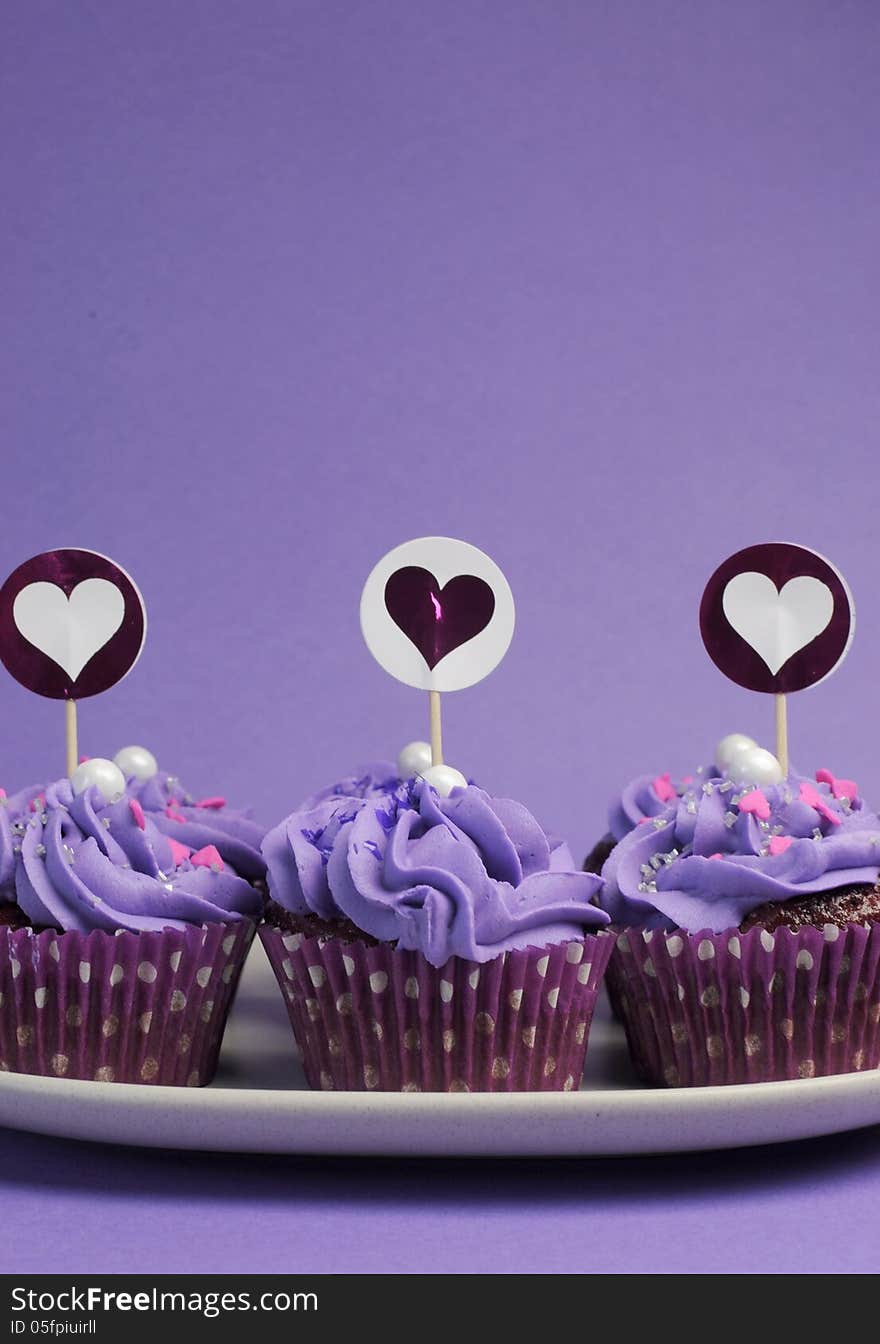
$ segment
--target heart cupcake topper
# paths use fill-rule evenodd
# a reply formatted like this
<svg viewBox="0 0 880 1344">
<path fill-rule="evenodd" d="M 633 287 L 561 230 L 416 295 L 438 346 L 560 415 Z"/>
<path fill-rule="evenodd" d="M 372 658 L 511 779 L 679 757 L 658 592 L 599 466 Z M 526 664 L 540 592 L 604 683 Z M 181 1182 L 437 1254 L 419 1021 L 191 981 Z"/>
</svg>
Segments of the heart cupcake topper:
<svg viewBox="0 0 880 1344">
<path fill-rule="evenodd" d="M 77 764 L 76 701 L 105 691 L 126 676 L 141 655 L 146 631 L 146 616 L 142 596 L 129 575 L 109 558 L 87 549 L 67 548 L 43 552 L 18 567 L 0 588 L 0 659 L 13 677 L 35 694 L 66 701 L 67 774 L 73 774 Z"/>
<path fill-rule="evenodd" d="M 361 599 L 360 614 L 363 636 L 370 651 L 384 669 L 403 683 L 428 692 L 431 697 L 432 759 L 434 767 L 442 763 L 439 693 L 466 688 L 487 676 L 503 658 L 512 638 L 516 618 L 512 593 L 502 571 L 486 554 L 465 542 L 443 537 L 425 537 L 402 544 L 384 556 L 369 575 Z"/>
<path fill-rule="evenodd" d="M 44 552 L 16 568 L 0 590 L 0 658 L 12 676 L 31 691 L 50 698 L 78 700 L 103 692 L 122 679 L 133 667 L 142 650 L 147 625 L 143 599 L 129 575 L 111 560 L 93 551 L 71 548 Z"/>
<path fill-rule="evenodd" d="M 840 572 L 820 554 L 801 546 L 785 543 L 768 543 L 743 549 L 723 562 L 707 583 L 700 607 L 700 630 L 708 654 L 724 674 L 749 690 L 779 694 L 799 691 L 824 679 L 839 665 L 848 650 L 854 630 L 854 607 L 848 587 Z"/>
<path fill-rule="evenodd" d="M 839 571 L 825 557 L 805 547 L 787 543 L 766 543 L 738 551 L 719 566 L 705 587 L 700 608 L 700 631 L 709 656 L 724 674 L 743 688 L 776 695 L 777 754 L 783 771 L 787 771 L 787 725 L 785 696 L 820 682 L 838 667 L 851 645 L 855 623 L 854 605 L 848 586 Z"/>
</svg>

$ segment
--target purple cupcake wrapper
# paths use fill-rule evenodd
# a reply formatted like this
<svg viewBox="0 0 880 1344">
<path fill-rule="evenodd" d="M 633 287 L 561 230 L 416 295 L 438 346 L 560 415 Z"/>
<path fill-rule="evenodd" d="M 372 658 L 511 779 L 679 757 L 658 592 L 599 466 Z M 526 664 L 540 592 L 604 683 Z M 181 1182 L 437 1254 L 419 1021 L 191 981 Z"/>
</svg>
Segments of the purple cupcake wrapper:
<svg viewBox="0 0 880 1344">
<path fill-rule="evenodd" d="M 510 951 L 482 964 L 453 957 L 438 970 L 416 952 L 334 938 L 313 938 L 262 925 L 260 935 L 284 996 L 307 1080 L 314 1089 L 406 1091 L 527 1091 L 575 1089 L 580 1084 L 592 1017 L 601 980 L 613 946 L 613 937 L 601 934 L 550 947 Z"/>
<path fill-rule="evenodd" d="M 227 1016 L 256 926 L 251 920 L 149 932 L 89 933 L 0 929 L 0 1070 L 88 1080 L 198 1086 L 212 1081 Z"/>
<path fill-rule="evenodd" d="M 700 1086 L 806 1078 L 880 1067 L 880 925 L 825 926 L 821 928 L 729 931 L 720 934 L 629 930 L 618 935 L 607 975 L 623 1020 L 634 1065 L 643 1080 L 667 1086 Z"/>
</svg>

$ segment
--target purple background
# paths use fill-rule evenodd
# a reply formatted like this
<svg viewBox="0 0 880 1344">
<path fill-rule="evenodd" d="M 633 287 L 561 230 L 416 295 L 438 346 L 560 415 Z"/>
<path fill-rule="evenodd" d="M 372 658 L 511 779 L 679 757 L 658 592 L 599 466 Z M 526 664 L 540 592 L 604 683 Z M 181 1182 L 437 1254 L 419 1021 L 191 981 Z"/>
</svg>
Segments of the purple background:
<svg viewBox="0 0 880 1344">
<path fill-rule="evenodd" d="M 396 542 L 443 531 L 484 547 L 506 571 L 518 603 L 518 630 L 506 661 L 485 684 L 446 699 L 447 757 L 495 790 L 523 798 L 583 851 L 601 832 L 610 788 L 641 769 L 686 771 L 733 728 L 770 739 L 772 705 L 722 679 L 700 646 L 696 612 L 705 580 L 726 554 L 758 540 L 792 539 L 824 551 L 851 581 L 860 618 L 854 648 L 839 673 L 791 704 L 791 755 L 805 770 L 828 764 L 880 799 L 873 706 L 880 642 L 876 481 L 880 89 L 875 76 L 880 13 L 866 0 L 467 3 L 156 0 L 150 6 L 12 0 L 3 9 L 0 92 L 3 151 L 0 404 L 6 500 L 0 570 L 52 545 L 92 546 L 128 567 L 145 594 L 151 623 L 143 660 L 122 686 L 81 708 L 81 749 L 99 755 L 142 741 L 196 790 L 254 802 L 267 822 L 340 770 L 427 733 L 426 705 L 374 665 L 359 639 L 356 604 L 369 567 Z M 635 1238 L 651 1267 L 863 1268 L 880 1196 L 877 1134 L 777 1151 L 653 1162 L 436 1170 L 136 1157 L 15 1136 L 5 1146 L 6 1269 L 502 1267 L 627 1267 Z M 8 790 L 62 769 L 62 710 L 3 678 L 3 784 Z M 192 1233 L 194 1211 L 212 1225 L 236 1219 L 235 1245 Z"/>
</svg>

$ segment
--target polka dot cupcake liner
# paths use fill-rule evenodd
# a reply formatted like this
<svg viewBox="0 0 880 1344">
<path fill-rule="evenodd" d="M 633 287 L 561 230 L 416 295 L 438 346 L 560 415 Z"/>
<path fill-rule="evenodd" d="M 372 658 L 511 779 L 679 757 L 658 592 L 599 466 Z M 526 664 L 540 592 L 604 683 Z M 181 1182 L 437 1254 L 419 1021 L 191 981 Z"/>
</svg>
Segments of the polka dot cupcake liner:
<svg viewBox="0 0 880 1344">
<path fill-rule="evenodd" d="M 839 928 L 830 924 L 820 928 L 761 930 L 717 934 L 628 930 L 618 935 L 608 970 L 608 982 L 621 1015 L 635 1068 L 644 1080 L 669 1087 L 745 1083 L 813 1077 L 880 1067 L 880 925 Z"/>
<path fill-rule="evenodd" d="M 605 933 L 555 946 L 508 952 L 483 965 L 454 957 L 438 970 L 417 953 L 379 945 L 286 933 L 263 924 L 260 935 L 286 1001 L 294 1036 L 310 1087 L 327 1090 L 440 1091 L 516 1091 L 571 1090 L 579 1086 L 599 986 L 613 946 L 613 938 Z"/>
<path fill-rule="evenodd" d="M 69 933 L 0 930 L 0 1069 L 52 1077 L 149 1084 L 201 1086 L 213 1078 L 227 1015 L 256 926 L 244 920 L 156 932 Z"/>
</svg>

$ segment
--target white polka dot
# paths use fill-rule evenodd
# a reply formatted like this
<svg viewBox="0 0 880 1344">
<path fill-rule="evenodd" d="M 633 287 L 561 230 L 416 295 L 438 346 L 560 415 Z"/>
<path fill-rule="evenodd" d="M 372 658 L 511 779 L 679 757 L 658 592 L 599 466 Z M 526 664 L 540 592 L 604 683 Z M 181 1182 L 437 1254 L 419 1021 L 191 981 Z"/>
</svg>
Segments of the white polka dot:
<svg viewBox="0 0 880 1344">
<path fill-rule="evenodd" d="M 14 958 L 10 958 L 10 967 L 13 978 L 17 978 L 20 974 L 21 970 L 21 965 L 19 961 Z"/>
<path fill-rule="evenodd" d="M 478 969 L 471 972 L 468 977 L 468 982 L 470 987 L 475 990 L 478 986 L 480 978 L 480 970 Z"/>
<path fill-rule="evenodd" d="M 447 1003 L 452 999 L 454 990 L 453 984 L 450 981 L 441 979 L 440 984 L 440 997 L 443 1002 Z"/>
<path fill-rule="evenodd" d="M 326 974 L 323 967 L 319 965 L 313 965 L 308 968 L 309 978 L 315 988 L 319 988 L 326 982 Z"/>
<path fill-rule="evenodd" d="M 98 1068 L 95 1074 L 95 1081 L 104 1082 L 113 1082 L 115 1077 L 114 1069 L 110 1066 L 105 1065 Z"/>
<path fill-rule="evenodd" d="M 60 949 L 57 941 L 53 941 L 49 946 L 49 954 L 56 962 L 60 961 Z"/>
<path fill-rule="evenodd" d="M 559 995 L 559 987 L 555 987 L 548 992 L 546 997 L 549 1004 L 553 1009 L 557 1006 Z"/>
<path fill-rule="evenodd" d="M 419 981 L 414 977 L 408 977 L 404 986 L 404 991 L 406 998 L 415 999 L 419 997 Z"/>
<path fill-rule="evenodd" d="M 643 970 L 646 975 L 651 978 L 656 978 L 656 973 L 652 958 L 646 958 L 643 964 Z"/>
<path fill-rule="evenodd" d="M 521 1006 L 523 995 L 522 989 L 513 989 L 508 996 L 508 1001 L 510 1005 L 514 1010 L 518 1010 Z"/>
<path fill-rule="evenodd" d="M 833 924 L 826 923 L 823 928 L 823 937 L 826 942 L 834 942 L 838 940 L 840 932 L 839 928 Z"/>
<path fill-rule="evenodd" d="M 750 993 L 745 987 L 741 986 L 739 988 L 739 996 L 742 1007 L 744 1008 L 748 1007 L 750 1000 Z"/>
<path fill-rule="evenodd" d="M 762 1041 L 760 1036 L 756 1034 L 747 1034 L 744 1041 L 745 1052 L 747 1056 L 752 1057 L 760 1053 L 762 1048 Z"/>
<path fill-rule="evenodd" d="M 728 950 L 731 955 L 739 959 L 741 956 L 741 946 L 739 938 L 736 936 L 732 936 L 728 941 Z"/>
<path fill-rule="evenodd" d="M 48 991 L 46 987 L 35 989 L 34 996 L 35 1003 L 37 1008 L 43 1008 L 47 1002 Z"/>
<path fill-rule="evenodd" d="M 703 961 L 710 960 L 715 957 L 715 949 L 713 944 L 709 939 L 704 939 L 699 942 L 697 952 L 698 958 Z"/>
<path fill-rule="evenodd" d="M 67 1073 L 69 1066 L 69 1057 L 64 1054 L 54 1054 L 49 1062 L 53 1073 L 57 1076 L 63 1076 Z"/>
<path fill-rule="evenodd" d="M 649 944 L 653 938 L 653 930 L 646 929 L 642 931 L 642 937 L 645 944 Z"/>
<path fill-rule="evenodd" d="M 170 1004 L 170 1010 L 173 1012 L 181 1012 L 186 1006 L 187 1000 L 186 993 L 176 988 L 171 995 Z"/>
<path fill-rule="evenodd" d="M 760 935 L 760 941 L 764 950 L 768 952 L 773 951 L 775 947 L 775 939 L 772 933 L 762 928 Z"/>
<path fill-rule="evenodd" d="M 82 960 L 79 964 L 79 977 L 83 984 L 90 982 L 91 970 L 91 964 Z"/>
<path fill-rule="evenodd" d="M 157 969 L 151 962 L 143 961 L 138 964 L 137 972 L 138 978 L 145 983 L 153 983 L 157 977 Z"/>
<path fill-rule="evenodd" d="M 347 955 L 343 955 L 342 960 L 345 973 L 349 977 L 355 972 L 355 963 L 353 959 Z"/>
<path fill-rule="evenodd" d="M 227 956 L 230 955 L 235 945 L 237 936 L 234 932 L 225 937 L 222 943 L 222 950 Z"/>
<path fill-rule="evenodd" d="M 801 969 L 805 970 L 809 970 L 813 968 L 814 962 L 812 955 L 808 950 L 802 950 L 798 952 L 796 959 L 796 966 Z"/>
<path fill-rule="evenodd" d="M 686 995 L 685 987 L 681 984 L 677 982 L 676 987 L 677 995 L 680 1001 L 682 1001 L 685 999 Z"/>
<path fill-rule="evenodd" d="M 179 968 L 182 953 L 181 950 L 177 950 L 170 955 L 169 960 L 171 971 L 176 972 Z"/>
<path fill-rule="evenodd" d="M 365 1086 L 371 1090 L 378 1087 L 379 1079 L 378 1069 L 374 1066 L 368 1065 L 364 1067 L 363 1074 Z"/>
<path fill-rule="evenodd" d="M 722 1056 L 724 1051 L 724 1046 L 723 1039 L 717 1035 L 709 1035 L 706 1040 L 706 1052 L 710 1058 L 718 1058 Z"/>
<path fill-rule="evenodd" d="M 718 1005 L 720 1000 L 720 996 L 718 988 L 714 986 L 708 986 L 700 993 L 700 1002 L 703 1007 L 714 1007 Z"/>
<path fill-rule="evenodd" d="M 580 965 L 577 974 L 578 983 L 587 984 L 589 980 L 592 969 L 592 963 L 587 962 Z"/>
<path fill-rule="evenodd" d="M 16 1027 L 16 1038 L 19 1045 L 23 1047 L 32 1043 L 33 1039 L 33 1028 L 29 1025 L 24 1025 Z"/>
<path fill-rule="evenodd" d="M 141 1077 L 146 1081 L 151 1081 L 158 1075 L 158 1061 L 154 1058 L 147 1058 L 144 1062 L 141 1069 Z"/>
<path fill-rule="evenodd" d="M 287 934 L 283 935 L 282 940 L 284 947 L 289 951 L 294 952 L 300 949 L 302 941 L 302 934 L 294 933 L 296 934 Z"/>
<path fill-rule="evenodd" d="M 150 1031 L 153 1015 L 151 1010 L 140 1015 L 139 1020 L 139 1028 L 143 1034 L 147 1034 Z"/>
<path fill-rule="evenodd" d="M 682 938 L 677 935 L 673 935 L 666 940 L 666 949 L 668 954 L 671 958 L 675 958 L 679 956 L 683 949 L 684 944 Z"/>
<path fill-rule="evenodd" d="M 629 951 L 629 943 L 627 935 L 622 933 L 617 938 L 617 947 L 621 952 L 625 952 Z"/>
<path fill-rule="evenodd" d="M 545 955 L 538 959 L 535 969 L 536 969 L 538 975 L 542 977 L 546 976 L 547 971 L 549 964 L 549 956 Z"/>
<path fill-rule="evenodd" d="M 230 963 L 225 966 L 220 977 L 225 984 L 229 984 L 235 972 L 235 966 Z"/>
<path fill-rule="evenodd" d="M 337 1010 L 340 1015 L 350 1015 L 352 1011 L 352 1006 L 353 1002 L 351 993 L 344 993 L 339 995 L 336 1001 L 336 1006 Z M 316 1001 L 312 1000 L 309 1002 L 315 1002 L 316 1009 L 318 1006 Z"/>
<path fill-rule="evenodd" d="M 383 971 L 378 971 L 370 974 L 369 979 L 370 986 L 372 991 L 377 994 L 384 992 L 388 983 L 388 975 Z"/>
<path fill-rule="evenodd" d="M 111 970 L 109 981 L 110 985 L 114 986 L 122 981 L 124 973 L 123 968 L 120 964 L 114 964 Z"/>
<path fill-rule="evenodd" d="M 492 1067 L 492 1077 L 501 1080 L 505 1079 L 509 1076 L 510 1070 L 510 1065 L 508 1061 L 499 1055 L 493 1060 Z"/>
<path fill-rule="evenodd" d="M 571 964 L 580 964 L 583 958 L 584 950 L 583 944 L 572 942 L 567 945 L 566 952 L 566 961 Z"/>
<path fill-rule="evenodd" d="M 198 985 L 203 988 L 207 987 L 211 977 L 212 969 L 210 966 L 202 966 L 197 970 L 195 978 Z"/>
<path fill-rule="evenodd" d="M 102 1034 L 108 1038 L 116 1034 L 119 1026 L 119 1019 L 116 1015 L 110 1014 L 102 1023 Z"/>
<path fill-rule="evenodd" d="M 72 1005 L 66 1009 L 65 1015 L 68 1025 L 75 1027 L 82 1025 L 82 1013 L 80 1009 L 77 1005 Z"/>
</svg>

